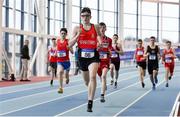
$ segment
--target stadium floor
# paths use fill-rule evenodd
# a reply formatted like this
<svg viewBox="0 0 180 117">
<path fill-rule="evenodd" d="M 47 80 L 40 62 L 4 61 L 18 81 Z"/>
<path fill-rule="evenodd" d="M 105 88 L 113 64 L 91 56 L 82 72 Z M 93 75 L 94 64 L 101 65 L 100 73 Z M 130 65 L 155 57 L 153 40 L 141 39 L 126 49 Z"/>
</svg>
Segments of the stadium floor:
<svg viewBox="0 0 180 117">
<path fill-rule="evenodd" d="M 169 87 L 167 88 L 165 87 L 164 76 L 164 68 L 161 64 L 158 77 L 158 81 L 157 87 L 155 91 L 152 90 L 151 82 L 150 81 L 149 76 L 146 71 L 145 84 L 146 84 L 145 88 L 142 88 L 138 76 L 138 72 L 135 66 L 129 67 L 121 68 L 118 82 L 118 86 L 115 90 L 114 86 L 110 85 L 110 79 L 109 74 L 107 80 L 108 85 L 107 88 L 107 93 L 105 97 L 106 102 L 101 104 L 100 99 L 100 90 L 101 86 L 100 84 L 100 80 L 97 76 L 97 88 L 93 108 L 93 112 L 91 113 L 86 112 L 87 100 L 87 89 L 82 79 L 81 75 L 71 76 L 69 85 L 65 85 L 64 94 L 57 94 L 58 85 L 58 81 L 56 80 L 53 86 L 50 86 L 49 81 L 45 81 L 27 84 L 4 87 L 0 88 L 0 116 L 169 116 L 173 107 L 175 99 L 180 91 L 180 63 L 176 63 L 173 79 L 169 81 Z"/>
</svg>

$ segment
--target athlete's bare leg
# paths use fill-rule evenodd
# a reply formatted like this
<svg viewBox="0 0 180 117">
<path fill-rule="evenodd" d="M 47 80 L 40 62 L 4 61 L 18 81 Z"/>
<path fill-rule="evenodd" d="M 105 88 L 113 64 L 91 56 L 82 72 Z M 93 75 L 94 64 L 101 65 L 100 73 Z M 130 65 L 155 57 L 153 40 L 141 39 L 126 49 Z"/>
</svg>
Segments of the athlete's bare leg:
<svg viewBox="0 0 180 117">
<path fill-rule="evenodd" d="M 101 80 L 102 78 L 102 85 L 101 94 L 105 94 L 106 86 L 106 78 L 108 70 L 108 68 L 103 68 L 102 73 Z"/>
<path fill-rule="evenodd" d="M 166 67 L 165 70 L 165 75 L 166 87 L 168 87 L 168 83 L 170 71 L 168 67 Z"/>
<path fill-rule="evenodd" d="M 144 83 L 144 80 L 145 70 L 141 67 L 139 67 L 140 78 L 143 89 L 145 85 Z"/>
<path fill-rule="evenodd" d="M 92 63 L 90 64 L 88 70 L 89 68 L 89 76 L 90 80 L 89 78 L 88 91 L 88 100 L 93 100 L 94 98 L 96 87 L 96 76 L 99 64 L 100 63 Z"/>
<path fill-rule="evenodd" d="M 86 86 L 88 86 L 89 82 L 89 71 L 82 71 L 83 78 Z"/>
<path fill-rule="evenodd" d="M 60 86 L 58 92 L 59 93 L 63 93 L 63 80 L 64 70 L 63 66 L 59 65 L 58 66 L 59 80 Z"/>
<path fill-rule="evenodd" d="M 70 83 L 69 82 L 69 70 L 66 70 L 65 72 L 66 84 Z"/>
<path fill-rule="evenodd" d="M 53 81 L 56 76 L 55 73 L 55 69 L 51 67 L 51 73 L 50 71 L 51 77 L 51 79 L 50 84 L 53 85 Z"/>
<path fill-rule="evenodd" d="M 114 81 L 114 72 L 115 68 L 114 64 L 110 64 L 110 73 L 112 81 L 111 79 L 111 85 L 113 85 Z"/>
</svg>

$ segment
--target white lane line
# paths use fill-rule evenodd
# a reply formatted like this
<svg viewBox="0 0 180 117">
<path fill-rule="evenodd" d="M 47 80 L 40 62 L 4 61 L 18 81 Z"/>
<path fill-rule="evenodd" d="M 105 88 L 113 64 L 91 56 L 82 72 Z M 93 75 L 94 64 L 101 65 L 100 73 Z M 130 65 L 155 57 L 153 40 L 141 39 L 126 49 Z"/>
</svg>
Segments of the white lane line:
<svg viewBox="0 0 180 117">
<path fill-rule="evenodd" d="M 38 88 L 49 87 L 47 86 L 51 87 L 50 84 L 46 84 L 47 82 L 50 83 L 47 81 L 42 84 L 36 84 L 40 86 L 34 86 L 31 88 L 25 88 L 25 90 L 22 86 L 22 89 L 18 90 L 11 91 L 5 92 L 1 92 L 1 88 L 0 91 L 0 95 L 12 93 L 19 92 L 23 91 L 30 90 Z M 71 81 L 72 82 L 77 82 L 82 80 L 83 79 L 78 80 L 80 79 Z M 26 83 L 26 85 L 27 85 L 27 84 Z M 32 85 L 32 84 L 31 83 L 31 85 Z"/>
<path fill-rule="evenodd" d="M 145 96 L 153 90 L 151 89 L 149 90 L 138 98 L 134 101 L 128 105 L 120 111 L 113 116 L 114 117 L 116 117 L 123 112 L 133 105 Z M 156 88 L 162 84 L 165 80 L 162 81 L 158 84 Z"/>
<path fill-rule="evenodd" d="M 63 112 L 54 116 L 55 117 L 57 117 L 62 116 L 62 115 L 74 110 L 75 110 L 83 106 L 87 105 L 87 103 L 83 103 L 85 104 L 82 104 L 76 107 Z M 128 86 L 113 92 L 106 95 L 106 97 L 118 92 L 119 92 L 126 89 L 134 86 L 140 83 L 140 81 L 135 83 L 134 83 Z M 97 97 L 94 101 L 94 102 L 100 99 L 100 96 L 98 99 Z M 146 77 L 145 81 L 148 80 Z"/>
<path fill-rule="evenodd" d="M 79 108 L 87 104 L 86 102 L 85 104 L 83 104 L 74 108 L 71 109 L 67 111 L 65 111 L 61 113 L 54 116 L 55 117 L 62 116 L 64 114 Z M 139 82 L 140 84 L 140 81 L 135 83 L 131 85 L 130 85 L 127 87 L 125 87 L 119 90 L 113 92 L 106 95 L 107 96 L 111 95 L 119 91 L 121 91 L 130 87 L 137 85 Z M 146 78 L 144 81 L 148 80 L 150 78 Z M 96 101 L 101 98 L 98 98 L 93 101 Z M 162 71 L 158 73 L 163 73 L 164 73 L 164 69 L 163 72 Z M 138 75 L 137 74 L 137 76 L 138 76 Z M 151 88 L 151 90 L 152 90 L 152 89 Z"/>
<path fill-rule="evenodd" d="M 18 111 L 26 109 L 37 106 L 43 104 L 47 103 L 61 99 L 74 95 L 88 91 L 86 90 L 88 89 L 84 90 L 71 94 L 70 95 L 64 96 L 50 100 L 40 103 L 35 104 L 33 105 L 27 106 L 23 108 L 18 109 L 11 111 L 3 113 L 0 113 L 0 116 L 4 115 Z M 118 82 L 126 81 L 127 80 L 132 79 L 135 77 L 130 77 L 130 78 L 119 80 Z M 98 88 L 102 87 L 100 86 L 98 87 L 96 88 Z M 111 84 L 106 84 L 109 85 Z"/>
<path fill-rule="evenodd" d="M 176 97 L 176 99 L 174 103 L 173 107 L 169 116 L 169 117 L 173 117 L 174 113 L 175 113 L 176 105 L 178 101 L 180 96 L 180 92 L 179 92 Z"/>
<path fill-rule="evenodd" d="M 36 88 L 43 88 L 43 87 L 48 87 L 48 86 L 33 87 L 34 88 L 24 89 L 24 90 L 22 89 L 21 91 L 32 90 L 32 89 L 36 89 Z M 80 80 L 71 81 L 74 83 L 74 82 L 84 81 L 81 78 Z M 127 75 L 127 73 L 124 73 L 122 76 Z M 14 91 L 14 92 L 20 92 L 20 91 Z M 24 97 L 24 96 L 19 97 L 19 98 Z M 9 93 L 5 93 L 5 94 L 9 94 Z M 12 93 L 11 91 L 10 93 Z M 134 75 L 131 75 L 134 76 Z M 11 99 L 8 99 L 11 100 Z M 2 102 L 4 102 L 2 101 Z M 33 95 L 33 94 L 32 94 Z M 29 95 L 30 96 L 30 95 Z M 18 97 L 17 97 L 18 98 Z M 0 103 L 1 103 L 1 102 Z"/>
<path fill-rule="evenodd" d="M 0 113 L 0 117 L 1 116 L 11 113 L 19 111 L 30 108 L 36 106 L 47 103 L 49 102 L 58 100 L 64 98 L 74 95 L 87 91 L 88 90 L 84 90 L 74 93 L 72 93 L 72 94 L 60 97 L 50 100 L 40 103 L 34 104 L 35 105 L 26 106 L 26 107 L 15 110 L 3 113 Z"/>
<path fill-rule="evenodd" d="M 22 101 L 22 99 L 31 97 L 36 96 L 43 94 L 47 94 L 48 93 L 57 91 L 57 89 L 52 89 L 54 90 L 50 90 L 42 92 L 29 95 L 21 96 L 23 97 L 18 97 L 10 99 L 4 100 L 5 101 L 0 101 L 0 104 L 5 103 L 12 101 L 19 100 L 21 99 Z M 79 84 L 77 85 L 65 87 L 63 88 L 66 89 L 67 89 L 80 86 L 85 85 L 83 84 Z"/>
<path fill-rule="evenodd" d="M 5 87 L 1 87 L 0 90 L 0 96 L 1 94 L 5 94 L 8 93 L 6 94 L 11 93 L 21 91 L 32 89 L 33 89 L 35 88 L 30 88 L 24 89 L 23 85 L 24 86 L 28 86 L 27 85 L 30 87 L 34 87 L 39 88 L 41 87 L 37 87 L 40 85 L 48 85 L 49 83 L 49 81 L 41 81 L 43 82 L 38 82 L 30 84 L 24 84 L 13 86 Z M 72 80 L 72 82 L 76 81 L 80 81 L 81 80 L 77 80 L 77 78 L 83 76 L 81 75 L 77 75 L 75 76 L 71 76 L 70 78 L 71 80 L 71 77 L 76 80 Z M 4 91 L 7 90 L 15 89 L 15 88 L 19 88 L 17 90 L 13 91 L 8 92 Z M 122 68 L 121 71 L 122 71 L 126 70 L 124 71 L 128 70 L 126 68 Z M 18 90 L 19 89 L 20 87 L 20 90 Z M 57 80 L 56 78 L 55 80 Z M 38 86 L 36 86 L 37 84 Z"/>
</svg>

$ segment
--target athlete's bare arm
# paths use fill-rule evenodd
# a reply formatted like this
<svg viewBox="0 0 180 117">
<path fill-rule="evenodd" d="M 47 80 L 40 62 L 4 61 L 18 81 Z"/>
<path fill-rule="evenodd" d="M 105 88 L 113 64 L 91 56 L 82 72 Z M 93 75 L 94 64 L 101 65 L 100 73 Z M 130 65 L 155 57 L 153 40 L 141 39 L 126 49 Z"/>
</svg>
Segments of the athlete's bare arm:
<svg viewBox="0 0 180 117">
<path fill-rule="evenodd" d="M 136 49 L 134 52 L 133 60 L 135 63 L 136 59 Z"/>
<path fill-rule="evenodd" d="M 70 54 L 74 54 L 74 52 L 72 46 L 70 49 L 69 47 L 69 51 L 72 53 Z"/>
<path fill-rule="evenodd" d="M 161 58 L 160 52 L 160 48 L 158 46 L 158 54 L 157 52 L 158 56 L 159 61 Z"/>
<path fill-rule="evenodd" d="M 177 58 L 176 53 L 175 55 L 175 51 L 176 50 L 172 49 L 173 53 L 173 57 L 176 58 Z"/>
<path fill-rule="evenodd" d="M 81 32 L 81 30 L 79 26 L 76 26 L 73 31 L 72 38 L 73 39 L 69 40 L 69 48 L 73 47 L 75 43 L 76 43 L 79 36 Z"/>
<path fill-rule="evenodd" d="M 117 46 L 120 50 L 119 51 L 115 49 L 115 51 L 121 55 L 123 55 L 124 54 L 121 43 L 117 43 Z"/>
<path fill-rule="evenodd" d="M 117 46 L 120 48 L 119 54 L 123 55 L 124 53 L 122 46 L 119 42 Z"/>
<path fill-rule="evenodd" d="M 99 29 L 99 25 L 97 24 L 96 23 L 95 28 L 97 34 L 98 46 L 101 46 L 102 44 L 101 34 Z"/>
<path fill-rule="evenodd" d="M 145 59 L 146 57 L 146 60 L 149 54 L 147 51 L 148 47 L 146 47 L 144 55 Z"/>
<path fill-rule="evenodd" d="M 162 57 L 161 56 L 162 60 L 162 64 L 166 63 L 165 62 L 165 50 L 163 50 Z"/>
</svg>

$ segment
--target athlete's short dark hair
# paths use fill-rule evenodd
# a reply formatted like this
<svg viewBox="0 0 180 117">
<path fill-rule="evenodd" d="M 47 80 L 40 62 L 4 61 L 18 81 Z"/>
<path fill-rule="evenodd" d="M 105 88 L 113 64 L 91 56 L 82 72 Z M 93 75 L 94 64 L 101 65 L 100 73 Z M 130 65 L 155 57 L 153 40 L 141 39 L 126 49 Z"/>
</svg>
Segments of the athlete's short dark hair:
<svg viewBox="0 0 180 117">
<path fill-rule="evenodd" d="M 67 33 L 67 29 L 66 28 L 62 28 L 61 27 L 60 32 L 63 31 Z"/>
<path fill-rule="evenodd" d="M 99 25 L 100 26 L 105 26 L 106 28 L 106 24 L 104 22 L 100 22 Z"/>
<path fill-rule="evenodd" d="M 81 14 L 82 13 L 86 12 L 91 14 L 91 12 L 90 8 L 86 7 L 85 7 L 81 10 Z"/>
<path fill-rule="evenodd" d="M 52 38 L 51 40 L 56 40 L 56 38 Z"/>
<path fill-rule="evenodd" d="M 155 37 L 153 36 L 149 37 L 152 39 L 155 39 Z"/>
<path fill-rule="evenodd" d="M 117 34 L 112 35 L 118 37 L 118 34 Z"/>
<path fill-rule="evenodd" d="M 166 41 L 167 45 L 168 43 L 171 44 L 171 41 Z"/>
<path fill-rule="evenodd" d="M 142 42 L 142 39 L 138 39 L 137 42 Z"/>
</svg>

